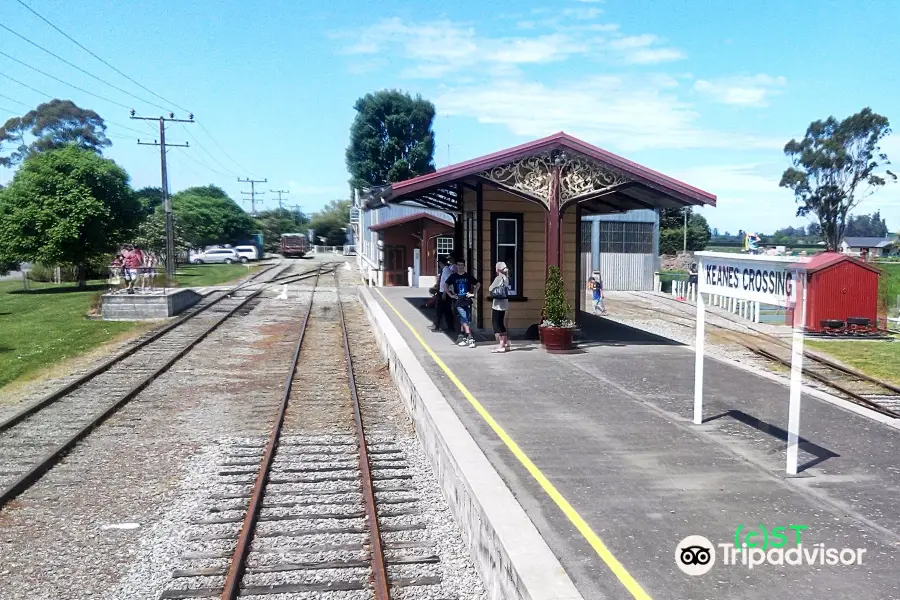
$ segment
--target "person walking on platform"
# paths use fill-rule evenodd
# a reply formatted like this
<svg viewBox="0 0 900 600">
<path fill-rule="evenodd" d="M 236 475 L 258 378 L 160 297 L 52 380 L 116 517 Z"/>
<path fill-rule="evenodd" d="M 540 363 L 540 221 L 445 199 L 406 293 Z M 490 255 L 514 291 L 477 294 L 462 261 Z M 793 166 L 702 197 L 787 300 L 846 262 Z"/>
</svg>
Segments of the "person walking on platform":
<svg viewBox="0 0 900 600">
<path fill-rule="evenodd" d="M 507 331 L 505 325 L 505 320 L 508 307 L 509 279 L 507 266 L 505 262 L 498 262 L 495 267 L 497 275 L 489 287 L 489 291 L 492 299 L 492 325 L 494 333 L 499 345 L 491 353 L 503 353 L 510 351 L 510 345 Z"/>
<path fill-rule="evenodd" d="M 599 272 L 595 271 L 592 276 L 590 283 L 595 314 L 605 315 L 606 313 L 604 302 L 603 286 L 602 279 Z"/>
<path fill-rule="evenodd" d="M 447 294 L 456 301 L 456 310 L 463 332 L 457 337 L 457 345 L 462 346 L 476 347 L 470 326 L 472 315 L 472 300 L 480 287 L 480 282 L 473 276 L 466 272 L 465 260 L 458 260 L 456 273 L 448 277 L 446 284 Z"/>
<path fill-rule="evenodd" d="M 442 321 L 446 321 L 446 331 L 451 334 L 454 330 L 454 320 L 450 298 L 446 294 L 446 284 L 447 280 L 453 272 L 450 265 L 451 260 L 451 256 L 442 256 L 439 260 L 439 268 L 440 266 L 438 292 L 435 299 L 435 314 L 432 331 L 440 331 Z"/>
</svg>

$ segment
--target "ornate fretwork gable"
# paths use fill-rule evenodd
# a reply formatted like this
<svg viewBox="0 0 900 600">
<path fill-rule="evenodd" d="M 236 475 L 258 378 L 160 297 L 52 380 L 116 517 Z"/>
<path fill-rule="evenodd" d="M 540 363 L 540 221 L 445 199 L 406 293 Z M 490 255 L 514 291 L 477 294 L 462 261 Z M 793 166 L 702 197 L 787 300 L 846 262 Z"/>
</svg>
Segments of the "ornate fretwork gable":
<svg viewBox="0 0 900 600">
<path fill-rule="evenodd" d="M 478 174 L 483 178 L 540 199 L 546 203 L 549 201 L 551 157 L 549 152 L 534 156 L 526 157 L 508 164 L 499 166 Z"/>
<path fill-rule="evenodd" d="M 561 204 L 579 197 L 604 191 L 629 182 L 630 178 L 618 170 L 593 160 L 571 152 L 552 153 L 548 151 L 539 155 L 527 157 L 480 173 L 481 177 L 537 198 L 545 202 L 549 201 L 551 174 L 551 165 L 556 164 L 560 170 L 560 183 L 559 198 Z"/>
</svg>

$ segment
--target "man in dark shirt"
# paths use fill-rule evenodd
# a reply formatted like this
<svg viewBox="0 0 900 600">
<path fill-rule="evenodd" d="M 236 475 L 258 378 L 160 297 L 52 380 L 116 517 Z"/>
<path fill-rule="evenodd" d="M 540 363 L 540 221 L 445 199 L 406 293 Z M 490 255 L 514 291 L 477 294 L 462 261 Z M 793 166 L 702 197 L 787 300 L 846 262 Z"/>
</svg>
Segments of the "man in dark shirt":
<svg viewBox="0 0 900 600">
<path fill-rule="evenodd" d="M 459 336 L 457 342 L 459 346 L 467 346 L 474 348 L 475 344 L 470 327 L 472 315 L 472 301 L 480 287 L 480 282 L 473 276 L 466 271 L 466 262 L 460 259 L 457 263 L 457 271 L 446 280 L 446 294 L 456 301 L 456 310 L 460 320 L 460 324 L 465 334 Z"/>
</svg>

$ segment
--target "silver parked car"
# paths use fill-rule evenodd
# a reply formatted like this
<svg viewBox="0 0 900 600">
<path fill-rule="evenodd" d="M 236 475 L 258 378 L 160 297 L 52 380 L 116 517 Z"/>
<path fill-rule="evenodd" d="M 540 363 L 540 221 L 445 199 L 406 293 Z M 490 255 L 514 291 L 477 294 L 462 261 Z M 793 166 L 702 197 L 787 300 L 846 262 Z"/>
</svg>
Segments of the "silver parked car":
<svg viewBox="0 0 900 600">
<path fill-rule="evenodd" d="M 211 249 L 195 255 L 191 261 L 193 264 L 216 263 L 226 263 L 228 264 L 241 262 L 241 257 L 235 249 L 225 248 L 220 248 L 216 249 Z"/>
</svg>

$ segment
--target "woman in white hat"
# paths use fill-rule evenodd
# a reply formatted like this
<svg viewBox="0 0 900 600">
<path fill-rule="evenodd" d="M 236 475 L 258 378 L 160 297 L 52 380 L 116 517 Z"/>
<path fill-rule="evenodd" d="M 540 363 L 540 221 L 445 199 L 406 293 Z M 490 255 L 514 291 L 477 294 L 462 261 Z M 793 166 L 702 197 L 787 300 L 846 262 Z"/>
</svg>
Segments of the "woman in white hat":
<svg viewBox="0 0 900 600">
<path fill-rule="evenodd" d="M 498 347 L 491 352 L 495 353 L 502 353 L 510 350 L 510 345 L 507 332 L 505 325 L 505 319 L 508 308 L 509 281 L 507 264 L 503 262 L 498 262 L 495 266 L 497 275 L 488 289 L 492 299 L 492 324 L 495 337 L 498 341 Z"/>
</svg>

